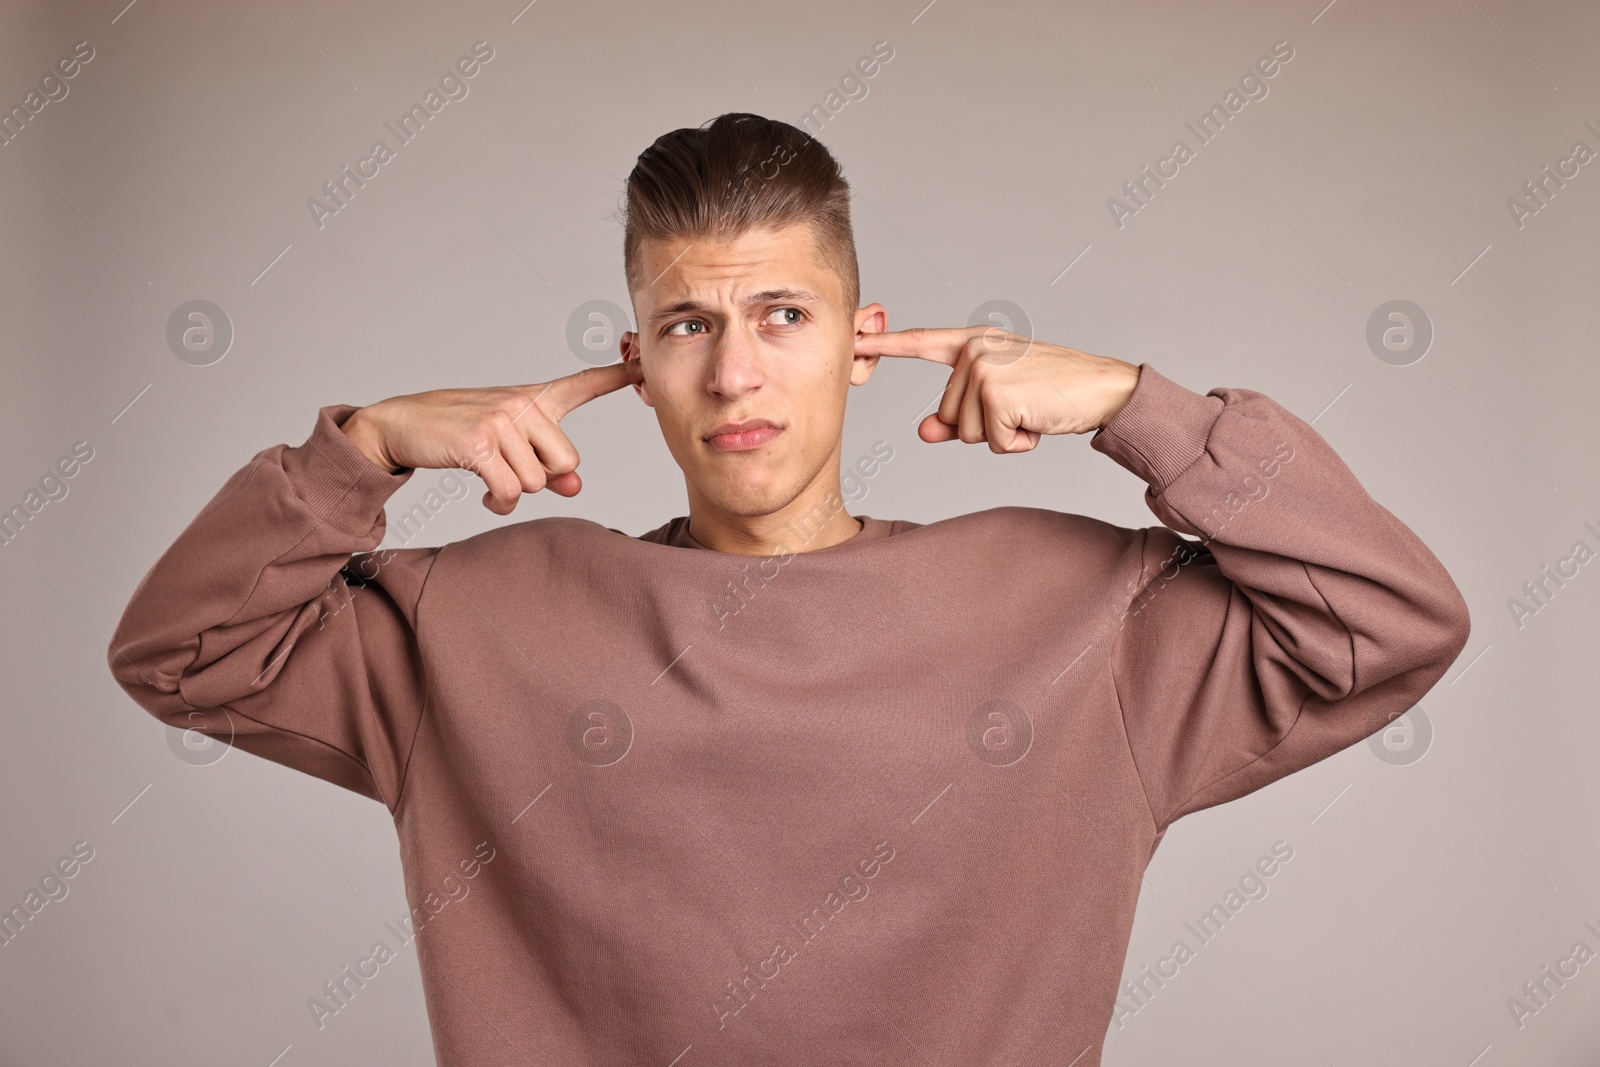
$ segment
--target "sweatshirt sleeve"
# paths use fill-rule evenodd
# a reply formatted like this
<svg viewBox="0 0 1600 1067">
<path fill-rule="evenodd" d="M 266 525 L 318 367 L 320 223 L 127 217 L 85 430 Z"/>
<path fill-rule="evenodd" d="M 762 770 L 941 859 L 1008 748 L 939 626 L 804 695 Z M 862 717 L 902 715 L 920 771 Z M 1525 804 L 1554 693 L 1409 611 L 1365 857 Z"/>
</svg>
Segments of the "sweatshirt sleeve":
<svg viewBox="0 0 1600 1067">
<path fill-rule="evenodd" d="M 1371 498 L 1340 458 L 1309 425 L 1258 391 L 1221 387 L 1199 396 L 1141 363 L 1138 383 L 1123 409 L 1091 437 L 1090 445 L 1147 481 L 1146 503 L 1164 525 L 1139 531 L 1140 571 L 1110 657 L 1128 742 L 1158 831 L 1186 814 L 1245 795 L 1366 738 L 1412 707 L 1441 677 L 1466 643 L 1470 623 L 1466 602 L 1440 562 L 1409 528 Z"/>
<path fill-rule="evenodd" d="M 393 474 L 369 460 L 339 428 L 355 406 L 323 406 L 305 444 L 272 446 L 231 476 L 138 583 L 111 639 L 106 657 L 113 677 L 139 705 L 172 728 L 202 732 L 210 737 L 397 807 L 410 745 L 423 713 L 425 686 L 415 635 L 417 602 L 437 548 L 373 550 L 387 527 L 382 505 L 412 475 L 410 468 Z"/>
</svg>

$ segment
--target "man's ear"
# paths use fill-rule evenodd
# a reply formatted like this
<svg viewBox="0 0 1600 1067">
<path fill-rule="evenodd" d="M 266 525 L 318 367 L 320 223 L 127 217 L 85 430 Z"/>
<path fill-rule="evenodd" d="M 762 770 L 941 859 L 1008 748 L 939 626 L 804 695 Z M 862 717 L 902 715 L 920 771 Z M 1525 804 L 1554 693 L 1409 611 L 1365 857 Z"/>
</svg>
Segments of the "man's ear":
<svg viewBox="0 0 1600 1067">
<path fill-rule="evenodd" d="M 887 328 L 886 310 L 881 304 L 873 303 L 858 309 L 855 314 L 855 332 L 857 336 L 866 333 L 878 333 L 885 332 Z M 868 381 L 880 357 L 876 355 L 865 356 L 856 354 L 851 365 L 851 385 L 863 385 Z"/>
<path fill-rule="evenodd" d="M 637 333 L 633 331 L 627 331 L 622 334 L 619 344 L 619 351 L 624 361 L 633 360 L 639 360 L 641 356 Z M 641 382 L 633 385 L 635 392 L 647 406 L 653 408 L 654 404 L 648 393 L 648 382 Z"/>
</svg>

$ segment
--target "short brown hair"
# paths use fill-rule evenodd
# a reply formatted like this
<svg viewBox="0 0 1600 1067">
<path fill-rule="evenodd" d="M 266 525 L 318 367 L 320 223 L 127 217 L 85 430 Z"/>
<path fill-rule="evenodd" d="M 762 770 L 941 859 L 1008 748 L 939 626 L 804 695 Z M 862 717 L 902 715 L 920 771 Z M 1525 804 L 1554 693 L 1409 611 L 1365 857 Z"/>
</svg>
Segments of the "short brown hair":
<svg viewBox="0 0 1600 1067">
<path fill-rule="evenodd" d="M 644 288 L 654 280 L 642 278 L 641 247 L 645 239 L 727 239 L 753 229 L 809 223 L 823 260 L 838 274 L 850 311 L 859 305 L 859 273 L 851 223 L 849 187 L 833 154 L 810 134 L 789 124 L 749 113 L 725 113 L 698 128 L 680 128 L 657 138 L 639 157 L 628 178 L 624 213 L 624 269 L 630 293 Z"/>
</svg>

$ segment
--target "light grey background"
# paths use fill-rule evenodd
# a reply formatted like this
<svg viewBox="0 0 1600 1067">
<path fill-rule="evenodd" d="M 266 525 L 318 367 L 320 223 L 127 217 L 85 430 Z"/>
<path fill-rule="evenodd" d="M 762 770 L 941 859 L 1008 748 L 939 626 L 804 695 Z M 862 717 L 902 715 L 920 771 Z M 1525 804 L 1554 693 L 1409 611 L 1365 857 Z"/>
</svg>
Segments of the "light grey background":
<svg viewBox="0 0 1600 1067">
<path fill-rule="evenodd" d="M 1394 766 L 1363 743 L 1258 793 L 1178 822 L 1153 860 L 1124 970 L 1133 978 L 1280 839 L 1294 860 L 1107 1043 L 1106 1064 L 1594 1065 L 1600 1039 L 1600 962 L 1590 963 L 1519 1029 L 1505 1003 L 1600 924 L 1594 665 L 1600 563 L 1590 563 L 1520 629 L 1506 602 L 1600 523 L 1596 291 L 1600 161 L 1590 163 L 1520 228 L 1506 202 L 1581 142 L 1600 151 L 1600 14 L 1592 3 L 1491 0 L 1305 3 L 720 3 L 712 1 L 403 3 L 9 3 L 0 14 L 0 107 L 11 108 L 80 39 L 96 55 L 0 154 L 5 390 L 0 405 L 0 503 L 9 509 L 80 439 L 95 456 L 0 554 L 5 624 L 4 746 L 0 746 L 0 904 L 9 909 L 79 839 L 96 853 L 0 958 L 0 1061 L 7 1065 L 433 1063 L 413 947 L 318 1032 L 305 1001 L 406 911 L 393 831 L 383 806 L 241 752 L 192 767 L 108 675 L 104 645 L 137 579 L 230 474 L 272 443 L 304 441 L 319 406 L 444 387 L 545 381 L 583 366 L 564 343 L 568 315 L 587 300 L 627 301 L 614 207 L 632 160 L 659 133 L 744 109 L 795 122 L 881 39 L 895 55 L 820 131 L 853 183 L 864 300 L 884 303 L 891 327 L 961 324 L 986 299 L 1014 300 L 1042 339 L 1153 366 L 1188 388 L 1253 387 L 1312 421 L 1368 487 L 1437 553 L 1467 596 L 1475 625 L 1465 653 L 1422 704 L 1435 733 L 1422 760 Z M 932 364 L 886 360 L 850 401 L 845 457 L 884 437 L 896 452 L 853 512 L 920 521 L 1018 503 L 1148 526 L 1142 483 L 1076 438 L 1050 437 L 1025 456 L 917 440 L 914 429 L 947 377 Z M 417 543 L 444 543 L 505 522 L 572 513 L 636 534 L 687 511 L 682 482 L 647 409 L 627 390 L 582 408 L 563 423 L 582 452 L 586 489 L 574 500 L 539 493 L 502 520 L 477 505 L 480 487 L 433 518 Z M 469 88 L 319 231 L 305 204 L 480 39 L 496 50 Z M 1280 39 L 1295 57 L 1121 229 L 1106 202 L 1177 139 Z M 1426 357 L 1405 367 L 1380 360 L 1365 340 L 1369 315 L 1393 298 L 1416 302 L 1436 332 Z M 236 332 L 224 359 L 194 367 L 167 348 L 167 317 L 192 298 L 218 303 Z M 439 482 L 424 470 L 394 498 L 391 516 Z"/>
</svg>

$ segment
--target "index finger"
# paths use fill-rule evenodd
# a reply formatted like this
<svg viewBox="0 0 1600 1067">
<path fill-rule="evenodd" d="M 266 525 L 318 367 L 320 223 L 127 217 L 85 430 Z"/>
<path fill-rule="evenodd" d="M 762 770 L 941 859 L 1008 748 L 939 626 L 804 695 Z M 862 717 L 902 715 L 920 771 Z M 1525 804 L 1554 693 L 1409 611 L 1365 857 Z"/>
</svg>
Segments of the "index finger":
<svg viewBox="0 0 1600 1067">
<path fill-rule="evenodd" d="M 859 355 L 895 356 L 921 358 L 954 366 L 958 361 L 968 341 L 994 327 L 987 325 L 955 328 L 913 328 L 897 331 L 870 332 L 858 335 L 855 340 L 855 352 Z"/>
<path fill-rule="evenodd" d="M 544 386 L 530 392 L 530 399 L 537 401 L 552 421 L 558 421 L 575 408 L 597 397 L 643 380 L 638 359 L 600 366 L 588 367 L 569 375 L 554 380 Z"/>
</svg>

